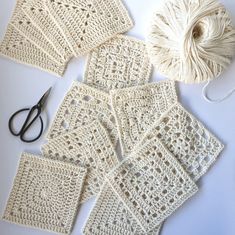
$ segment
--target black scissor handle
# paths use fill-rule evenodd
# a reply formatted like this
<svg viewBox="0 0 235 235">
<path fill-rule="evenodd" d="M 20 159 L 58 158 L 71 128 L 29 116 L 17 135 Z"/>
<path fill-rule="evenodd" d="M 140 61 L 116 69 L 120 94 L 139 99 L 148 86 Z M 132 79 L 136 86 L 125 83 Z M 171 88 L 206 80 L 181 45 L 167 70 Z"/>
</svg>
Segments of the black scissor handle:
<svg viewBox="0 0 235 235">
<path fill-rule="evenodd" d="M 28 108 L 22 109 L 14 113 L 10 118 L 8 124 L 10 132 L 15 136 L 20 136 L 20 139 L 24 142 L 30 143 L 35 141 L 40 138 L 41 135 L 43 131 L 43 121 L 40 115 L 41 113 L 41 107 L 37 105 L 35 105 L 30 109 Z M 25 134 L 27 131 L 36 120 L 38 118 L 40 119 L 41 127 L 39 134 L 37 137 L 31 140 L 28 140 L 24 138 Z M 18 133 L 14 132 L 13 128 L 12 127 L 12 123 L 15 117 L 20 113 L 25 111 L 29 111 L 29 112 L 23 125 Z M 33 118 L 31 122 L 30 120 L 31 118 L 35 111 L 37 111 L 36 115 Z"/>
</svg>

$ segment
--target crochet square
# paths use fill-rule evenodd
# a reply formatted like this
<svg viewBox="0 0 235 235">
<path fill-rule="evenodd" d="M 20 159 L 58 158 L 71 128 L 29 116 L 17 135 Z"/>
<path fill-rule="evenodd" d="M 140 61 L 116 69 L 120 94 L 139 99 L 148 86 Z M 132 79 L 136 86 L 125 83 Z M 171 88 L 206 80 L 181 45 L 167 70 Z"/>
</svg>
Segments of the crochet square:
<svg viewBox="0 0 235 235">
<path fill-rule="evenodd" d="M 131 152 L 133 148 L 140 140 L 143 135 L 159 117 L 171 107 L 177 100 L 177 96 L 175 88 L 175 83 L 169 80 L 156 83 L 152 83 L 140 86 L 122 89 L 114 90 L 110 92 L 111 94 L 112 105 L 115 116 L 121 144 L 122 154 L 127 155 Z"/>
<path fill-rule="evenodd" d="M 93 50 L 89 55 L 84 78 L 85 83 L 96 88 L 107 92 L 113 89 L 117 89 L 139 85 L 142 85 L 148 82 L 151 74 L 152 66 L 149 60 L 147 52 L 145 43 L 143 41 L 135 39 L 131 37 L 120 35 L 103 44 L 99 47 Z"/>
<path fill-rule="evenodd" d="M 108 182 L 105 182 L 101 191 L 96 201 L 94 208 L 93 208 L 85 226 L 83 230 L 83 235 L 101 235 L 105 234 L 114 235 L 145 235 L 147 234 L 143 231 L 125 205 L 120 199 L 113 191 Z M 156 235 L 160 234 L 161 226 L 158 226 L 153 232 L 149 232 L 148 235 Z"/>
<path fill-rule="evenodd" d="M 15 178 L 14 183 L 3 218 L 7 221 L 27 226 L 38 228 L 63 234 L 68 234 L 71 232 L 74 220 L 76 216 L 80 196 L 84 179 L 86 175 L 86 169 L 61 162 L 53 161 L 36 156 L 24 152 L 21 157 L 17 174 Z"/>
<path fill-rule="evenodd" d="M 128 13 L 121 0 L 52 0 L 46 0 L 45 2 L 49 12 L 52 18 L 56 21 L 62 32 L 65 36 L 70 46 L 73 50 L 75 56 L 80 56 L 85 54 L 93 49 L 97 47 L 109 39 L 120 33 L 128 31 L 133 25 L 132 21 L 128 14 Z"/>
<path fill-rule="evenodd" d="M 38 30 L 29 18 L 25 14 L 22 10 L 22 6 L 27 3 L 27 0 L 17 0 L 16 6 L 12 17 L 10 23 L 15 29 L 19 31 L 21 35 L 25 37 L 32 43 L 41 50 L 48 55 L 51 59 L 56 61 L 57 62 L 62 64 L 67 62 L 68 61 L 63 60 L 61 56 L 55 50 L 52 45 L 44 36 L 41 31 Z"/>
<path fill-rule="evenodd" d="M 98 193 L 104 181 L 105 176 L 112 168 L 118 164 L 118 159 L 114 148 L 108 134 L 102 125 L 98 121 L 94 121 L 93 123 L 62 135 L 49 141 L 46 145 L 42 146 L 42 151 L 44 156 L 54 159 L 72 163 L 73 164 L 82 166 L 88 168 L 88 173 L 85 181 L 84 186 L 83 192 L 81 198 L 81 204 L 87 200 Z"/>
<path fill-rule="evenodd" d="M 62 76 L 66 68 L 67 64 L 61 64 L 53 60 L 46 54 L 19 33 L 19 31 L 15 29 L 12 25 L 8 25 L 8 27 L 5 35 L 3 40 L 0 45 L 0 55 L 4 56 L 8 58 L 23 64 L 29 65 L 40 69 L 53 74 L 57 76 Z"/>
<path fill-rule="evenodd" d="M 157 137 L 168 149 L 177 159 L 181 164 L 193 180 L 196 181 L 204 174 L 206 173 L 209 168 L 216 160 L 220 153 L 223 149 L 223 144 L 212 134 L 192 115 L 187 111 L 178 103 L 173 106 L 158 120 L 154 124 L 142 140 L 140 145 L 144 143 L 148 140 L 154 139 Z"/>
<path fill-rule="evenodd" d="M 64 36 L 60 31 L 55 21 L 51 18 L 49 13 L 45 5 L 45 1 L 39 0 L 27 0 L 25 4 L 22 7 L 23 11 L 28 17 L 32 22 L 44 36 L 54 47 L 58 54 L 60 54 L 63 60 L 68 61 L 72 56 L 72 51 L 69 46 Z"/>
<path fill-rule="evenodd" d="M 117 140 L 117 132 L 115 122 L 111 108 L 110 103 L 110 99 L 109 95 L 101 91 L 95 89 L 84 84 L 76 82 L 73 82 L 72 87 L 66 95 L 58 111 L 47 136 L 49 140 L 66 132 L 85 125 L 89 124 L 95 120 L 99 120 L 109 133 L 113 143 L 116 144 Z"/>
<path fill-rule="evenodd" d="M 167 150 L 157 138 L 148 141 L 138 146 L 136 150 L 108 175 L 108 179 L 112 188 L 118 195 L 127 207 L 142 228 L 147 234 L 158 226 L 199 189 L 173 155 Z"/>
</svg>

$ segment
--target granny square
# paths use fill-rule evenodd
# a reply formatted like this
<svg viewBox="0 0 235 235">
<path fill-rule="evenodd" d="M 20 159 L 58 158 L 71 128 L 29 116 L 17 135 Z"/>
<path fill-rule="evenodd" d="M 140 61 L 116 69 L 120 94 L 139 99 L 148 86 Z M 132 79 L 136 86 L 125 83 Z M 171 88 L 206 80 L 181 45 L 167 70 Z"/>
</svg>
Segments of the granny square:
<svg viewBox="0 0 235 235">
<path fill-rule="evenodd" d="M 26 153 L 23 153 L 21 157 L 17 174 L 15 178 L 14 183 L 6 208 L 3 218 L 4 219 L 11 222 L 23 225 L 38 228 L 63 234 L 68 234 L 71 232 L 73 223 L 76 215 L 83 184 L 86 174 L 86 169 L 61 162 L 53 161 Z"/>
<path fill-rule="evenodd" d="M 142 85 L 148 82 L 151 74 L 152 66 L 149 60 L 147 52 L 145 43 L 143 41 L 127 36 L 120 35 L 116 37 L 103 44 L 99 47 L 93 50 L 89 55 L 84 78 L 85 83 L 96 88 L 107 92 L 114 89 L 118 89 L 138 85 Z"/>
</svg>

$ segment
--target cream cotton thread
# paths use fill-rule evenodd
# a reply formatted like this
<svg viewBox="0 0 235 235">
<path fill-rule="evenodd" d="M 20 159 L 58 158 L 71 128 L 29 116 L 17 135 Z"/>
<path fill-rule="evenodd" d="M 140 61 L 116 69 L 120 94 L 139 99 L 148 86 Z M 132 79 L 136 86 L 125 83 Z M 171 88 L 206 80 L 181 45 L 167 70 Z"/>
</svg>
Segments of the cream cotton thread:
<svg viewBox="0 0 235 235">
<path fill-rule="evenodd" d="M 85 202 L 85 201 L 94 196 L 99 192 L 104 180 L 105 174 L 107 174 L 113 167 L 117 165 L 119 161 L 112 143 L 110 139 L 108 134 L 104 128 L 98 121 L 94 121 L 93 123 L 80 128 L 70 132 L 68 132 L 53 139 L 43 146 L 42 147 L 43 156 L 53 159 L 60 160 L 65 162 L 69 162 L 73 164 L 85 167 L 89 170 L 85 181 L 84 186 L 83 192 L 81 198 L 81 203 Z"/>
<path fill-rule="evenodd" d="M 14 223 L 32 227 L 36 227 L 44 230 L 51 231 L 63 234 L 70 234 L 78 208 L 79 198 L 81 194 L 83 183 L 86 175 L 87 169 L 60 162 L 48 160 L 28 153 L 23 153 L 21 157 L 17 174 L 15 178 L 14 183 L 4 214 L 3 219 Z M 58 187 L 63 187 L 60 191 Z M 66 197 L 68 199 L 64 201 Z"/>
<path fill-rule="evenodd" d="M 165 76 L 175 80 L 187 83 L 198 83 L 210 80 L 220 75 L 223 71 L 230 64 L 235 51 L 235 31 L 228 13 L 223 5 L 216 0 L 166 0 L 154 13 L 147 37 L 147 46 L 150 58 L 157 70 Z"/>
<path fill-rule="evenodd" d="M 143 41 L 136 39 L 132 37 L 122 35 L 118 35 L 117 37 L 113 38 L 91 52 L 88 57 L 84 79 L 84 83 L 85 83 L 98 89 L 108 92 L 113 89 L 117 89 L 139 85 L 144 85 L 142 84 L 148 83 L 152 70 L 152 66 L 148 57 L 145 43 Z"/>
</svg>

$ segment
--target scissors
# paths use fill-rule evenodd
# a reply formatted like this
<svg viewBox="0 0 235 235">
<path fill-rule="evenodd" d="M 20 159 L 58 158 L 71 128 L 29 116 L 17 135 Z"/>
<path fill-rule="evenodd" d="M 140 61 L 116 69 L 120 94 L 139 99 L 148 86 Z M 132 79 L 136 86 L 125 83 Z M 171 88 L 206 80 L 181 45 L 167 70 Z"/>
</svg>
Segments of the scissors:
<svg viewBox="0 0 235 235">
<path fill-rule="evenodd" d="M 37 140 L 41 137 L 44 127 L 43 120 L 41 116 L 41 113 L 47 99 L 49 95 L 52 88 L 51 86 L 44 94 L 40 99 L 37 104 L 30 108 L 27 108 L 21 109 L 15 112 L 10 118 L 8 124 L 9 129 L 12 135 L 20 137 L 21 141 L 28 143 L 29 143 L 33 142 Z M 39 133 L 37 137 L 29 140 L 25 138 L 25 135 L 28 130 L 37 119 L 39 119 L 40 120 L 41 128 Z M 19 132 L 14 131 L 13 128 L 13 123 L 16 116 L 21 113 L 28 111 L 29 111 L 24 123 L 23 124 Z"/>
</svg>

